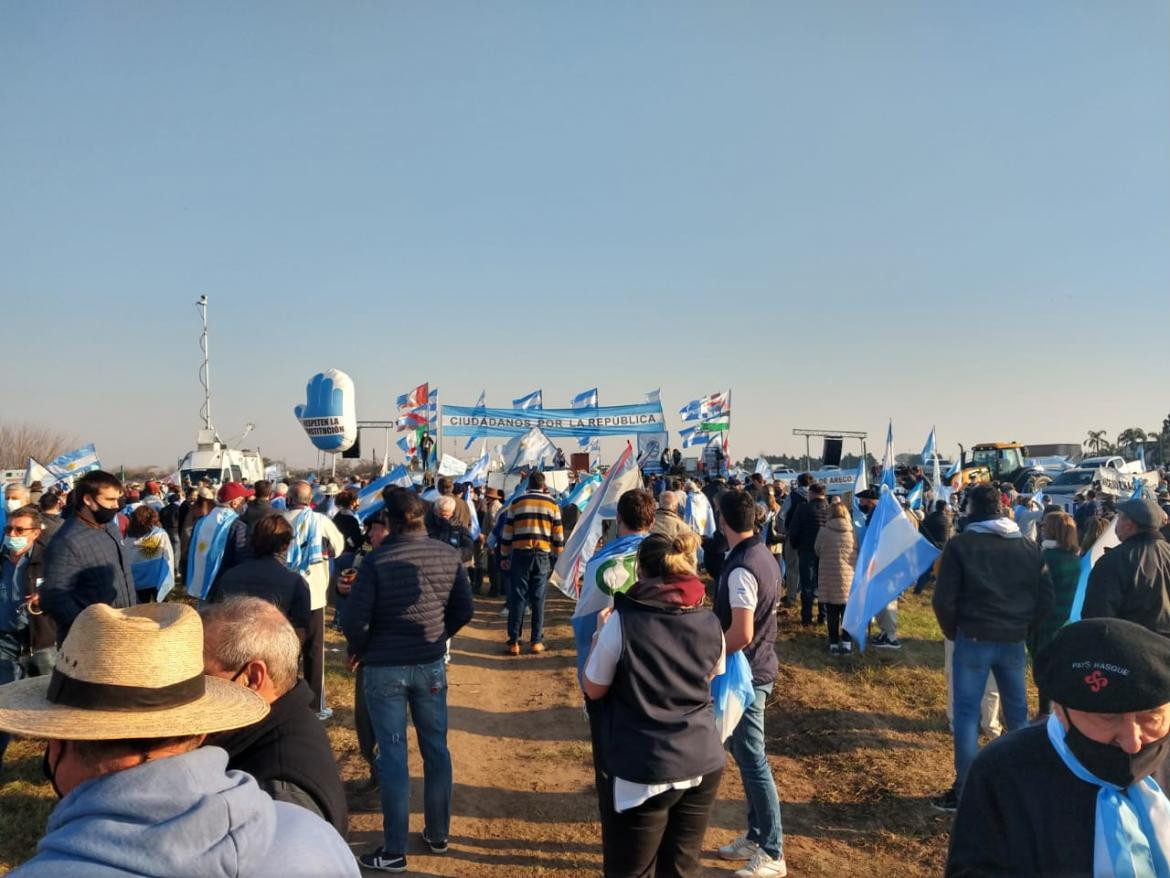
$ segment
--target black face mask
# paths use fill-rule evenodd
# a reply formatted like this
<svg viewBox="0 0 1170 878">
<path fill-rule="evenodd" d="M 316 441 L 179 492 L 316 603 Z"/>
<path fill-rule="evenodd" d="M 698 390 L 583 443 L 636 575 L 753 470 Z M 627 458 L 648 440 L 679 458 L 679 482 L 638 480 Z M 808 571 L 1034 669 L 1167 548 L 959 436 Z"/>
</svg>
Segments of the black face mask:
<svg viewBox="0 0 1170 878">
<path fill-rule="evenodd" d="M 94 519 L 98 524 L 105 525 L 114 520 L 118 513 L 118 509 L 114 508 L 109 508 L 98 505 L 96 509 L 91 510 Z"/>
<path fill-rule="evenodd" d="M 49 758 L 49 747 L 47 744 L 43 755 L 42 764 L 42 772 L 45 779 L 49 781 L 52 788 L 58 799 L 64 798 L 63 792 L 58 787 L 55 775 L 60 762 L 64 755 L 65 742 L 61 742 L 60 750 L 56 765 L 51 764 Z"/>
<path fill-rule="evenodd" d="M 1095 741 L 1083 735 L 1076 727 L 1066 713 L 1065 718 L 1068 723 L 1065 741 L 1071 751 L 1088 771 L 1102 780 L 1123 788 L 1153 773 L 1165 760 L 1170 752 L 1170 734 L 1143 746 L 1136 754 L 1130 754 L 1116 746 Z"/>
</svg>

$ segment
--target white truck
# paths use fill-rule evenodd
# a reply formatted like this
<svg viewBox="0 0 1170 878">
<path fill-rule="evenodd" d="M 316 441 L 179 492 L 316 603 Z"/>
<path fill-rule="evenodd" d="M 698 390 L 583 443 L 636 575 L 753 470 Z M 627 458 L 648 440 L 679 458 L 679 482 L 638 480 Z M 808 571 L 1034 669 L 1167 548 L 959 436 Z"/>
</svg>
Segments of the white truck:
<svg viewBox="0 0 1170 878">
<path fill-rule="evenodd" d="M 205 479 L 215 486 L 228 481 L 246 481 L 253 482 L 265 478 L 265 468 L 263 460 L 258 452 L 250 449 L 237 449 L 226 447 L 218 439 L 213 430 L 198 430 L 195 449 L 187 453 L 178 463 L 178 470 L 184 484 L 198 484 Z"/>
</svg>

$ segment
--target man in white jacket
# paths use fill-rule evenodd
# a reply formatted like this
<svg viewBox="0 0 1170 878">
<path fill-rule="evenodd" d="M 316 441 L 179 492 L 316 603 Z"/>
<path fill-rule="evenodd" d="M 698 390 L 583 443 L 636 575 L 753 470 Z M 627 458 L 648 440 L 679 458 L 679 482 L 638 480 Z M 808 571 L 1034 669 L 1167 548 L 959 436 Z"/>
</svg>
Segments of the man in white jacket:
<svg viewBox="0 0 1170 878">
<path fill-rule="evenodd" d="M 338 557 L 344 549 L 344 537 L 329 516 L 316 512 L 311 508 L 312 486 L 304 480 L 291 484 L 287 498 L 287 509 L 282 513 L 293 527 L 293 539 L 289 549 L 288 564 L 306 579 L 310 594 L 310 621 L 303 646 L 305 678 L 314 694 L 319 718 L 325 720 L 333 714 L 326 705 L 323 685 L 324 667 L 324 614 L 330 582 L 330 559 Z"/>
</svg>

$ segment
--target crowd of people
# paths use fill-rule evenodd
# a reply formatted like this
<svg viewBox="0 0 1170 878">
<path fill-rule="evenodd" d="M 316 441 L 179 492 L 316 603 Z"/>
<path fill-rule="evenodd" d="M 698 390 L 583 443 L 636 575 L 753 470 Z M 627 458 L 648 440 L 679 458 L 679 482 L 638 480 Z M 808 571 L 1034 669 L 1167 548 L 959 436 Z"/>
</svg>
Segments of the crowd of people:
<svg viewBox="0 0 1170 878">
<path fill-rule="evenodd" d="M 410 800 L 406 726 L 409 713 L 423 761 L 424 845 L 436 855 L 448 851 L 454 771 L 447 743 L 447 679 L 451 639 L 473 618 L 476 594 L 504 597 L 506 656 L 544 653 L 544 609 L 551 574 L 582 509 L 535 470 L 507 500 L 501 490 L 439 478 L 414 488 L 385 487 L 376 512 L 358 517 L 365 480 L 207 485 L 124 484 L 108 472 L 81 475 L 68 492 L 6 485 L 0 606 L 0 767 L 10 734 L 47 739 L 45 774 L 61 798 L 37 852 L 15 875 L 340 875 L 408 869 Z M 1170 746 L 1170 530 L 1165 482 L 1154 497 L 1085 497 L 1071 515 L 1005 483 L 969 484 L 938 492 L 916 468 L 900 474 L 894 493 L 908 519 L 941 554 L 913 589 L 933 589 L 931 604 L 944 637 L 955 781 L 933 804 L 956 815 L 947 874 L 1094 874 L 1100 858 L 1130 857 L 1137 875 L 1166 875 L 1170 807 L 1157 784 Z M 614 520 L 583 574 L 605 591 L 604 604 L 574 617 L 578 678 L 590 730 L 605 875 L 697 875 L 707 823 L 729 751 L 743 784 L 744 832 L 717 852 L 745 878 L 786 876 L 779 794 L 766 753 L 765 706 L 777 682 L 777 613 L 792 612 L 841 661 L 854 650 L 843 622 L 860 548 L 882 492 L 832 495 L 807 472 L 794 481 L 685 476 L 668 457 L 667 469 L 619 496 Z M 354 727 L 384 819 L 382 844 L 354 860 L 346 844 L 347 799 L 322 721 L 331 717 L 324 680 L 326 617 L 329 606 L 348 647 L 355 688 Z M 743 715 L 728 729 L 717 718 L 710 684 L 735 670 L 747 685 Z M 876 649 L 899 650 L 896 596 L 872 621 Z M 1109 528 L 1120 543 L 1089 569 L 1083 559 Z M 1030 662 L 1040 692 L 1036 712 L 1029 708 L 1026 672 Z M 616 563 L 632 572 L 621 586 L 601 573 Z M 1042 794 L 1062 796 L 1056 812 L 1037 803 Z M 980 752 L 979 734 L 1009 732 Z M 1072 825 L 1088 838 L 1060 848 Z"/>
</svg>

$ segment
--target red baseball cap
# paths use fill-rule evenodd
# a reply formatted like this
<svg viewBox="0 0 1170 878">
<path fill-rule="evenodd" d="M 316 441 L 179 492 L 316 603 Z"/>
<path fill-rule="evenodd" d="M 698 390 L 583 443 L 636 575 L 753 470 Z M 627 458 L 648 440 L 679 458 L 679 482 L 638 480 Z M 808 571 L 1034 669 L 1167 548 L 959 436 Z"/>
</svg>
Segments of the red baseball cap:
<svg viewBox="0 0 1170 878">
<path fill-rule="evenodd" d="M 246 487 L 240 482 L 231 481 L 223 484 L 220 488 L 217 494 L 217 501 L 221 503 L 227 503 L 240 498 L 251 498 L 254 494 L 254 490 Z"/>
</svg>

